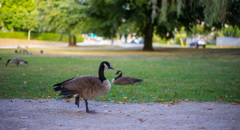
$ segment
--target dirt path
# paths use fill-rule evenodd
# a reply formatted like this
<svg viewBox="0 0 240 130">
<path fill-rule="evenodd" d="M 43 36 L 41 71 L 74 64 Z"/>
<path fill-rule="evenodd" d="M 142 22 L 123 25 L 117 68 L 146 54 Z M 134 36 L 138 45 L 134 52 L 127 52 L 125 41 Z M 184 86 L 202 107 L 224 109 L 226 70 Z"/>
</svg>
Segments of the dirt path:
<svg viewBox="0 0 240 130">
<path fill-rule="evenodd" d="M 189 102 L 184 102 L 172 105 L 158 103 L 128 104 L 119 104 L 103 102 L 91 101 L 89 103 L 89 110 L 95 109 L 98 113 L 96 114 L 89 114 L 85 112 L 85 106 L 82 101 L 79 109 L 74 105 L 74 101 L 68 102 L 64 100 L 48 100 L 10 99 L 0 99 L 0 130 L 12 129 L 16 130 L 21 129 L 73 129 L 121 129 L 184 129 L 182 130 L 191 129 L 207 129 L 209 130 L 224 129 L 228 130 L 233 129 L 240 129 L 240 105 L 223 104 L 208 102 L 203 103 Z"/>
</svg>

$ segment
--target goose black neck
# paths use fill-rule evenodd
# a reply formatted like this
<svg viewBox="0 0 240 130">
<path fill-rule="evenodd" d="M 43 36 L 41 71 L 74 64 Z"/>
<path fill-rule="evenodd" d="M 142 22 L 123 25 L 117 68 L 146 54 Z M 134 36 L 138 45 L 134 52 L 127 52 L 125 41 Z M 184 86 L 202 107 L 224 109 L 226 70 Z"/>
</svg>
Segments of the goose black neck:
<svg viewBox="0 0 240 130">
<path fill-rule="evenodd" d="M 121 73 L 117 78 L 116 76 L 115 80 L 121 77 L 122 77 L 122 71 Z"/>
<path fill-rule="evenodd" d="M 99 68 L 99 73 L 98 71 L 99 75 L 99 78 L 101 81 L 102 82 L 107 79 L 105 78 L 104 73 L 104 65 L 102 63 Z"/>
</svg>

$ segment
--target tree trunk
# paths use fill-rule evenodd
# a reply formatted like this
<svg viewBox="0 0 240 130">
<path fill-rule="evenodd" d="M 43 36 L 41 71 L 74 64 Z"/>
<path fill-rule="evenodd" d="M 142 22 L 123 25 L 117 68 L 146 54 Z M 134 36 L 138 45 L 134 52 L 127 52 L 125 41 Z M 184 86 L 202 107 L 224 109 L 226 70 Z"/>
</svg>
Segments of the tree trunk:
<svg viewBox="0 0 240 130">
<path fill-rule="evenodd" d="M 30 36 L 31 30 L 28 30 L 28 41 L 30 41 Z"/>
<path fill-rule="evenodd" d="M 69 41 L 68 39 L 69 46 L 76 46 L 76 36 L 74 35 L 69 34 Z"/>
<path fill-rule="evenodd" d="M 153 51 L 152 43 L 153 31 L 153 25 L 150 23 L 148 23 L 145 28 L 144 34 L 145 33 L 144 45 L 143 50 L 146 51 Z"/>
<path fill-rule="evenodd" d="M 63 35 L 63 33 L 61 33 L 61 36 L 59 40 L 62 41 Z"/>
<path fill-rule="evenodd" d="M 71 34 L 69 34 L 68 37 L 68 46 L 72 46 L 72 41 Z"/>
<path fill-rule="evenodd" d="M 73 45 L 76 46 L 76 37 L 77 36 L 73 35 Z"/>
</svg>

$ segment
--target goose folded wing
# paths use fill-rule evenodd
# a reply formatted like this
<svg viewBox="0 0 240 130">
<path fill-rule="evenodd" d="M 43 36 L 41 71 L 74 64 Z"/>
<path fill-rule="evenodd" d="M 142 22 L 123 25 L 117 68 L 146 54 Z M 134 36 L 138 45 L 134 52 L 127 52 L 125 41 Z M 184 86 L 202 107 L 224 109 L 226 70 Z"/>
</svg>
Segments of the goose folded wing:
<svg viewBox="0 0 240 130">
<path fill-rule="evenodd" d="M 82 76 L 74 78 L 73 79 L 68 81 L 63 84 L 64 88 L 69 89 L 69 90 L 77 92 L 81 92 L 85 90 L 91 89 L 95 89 L 103 87 L 103 84 L 102 83 L 97 76 L 88 75 L 86 76 Z"/>
</svg>

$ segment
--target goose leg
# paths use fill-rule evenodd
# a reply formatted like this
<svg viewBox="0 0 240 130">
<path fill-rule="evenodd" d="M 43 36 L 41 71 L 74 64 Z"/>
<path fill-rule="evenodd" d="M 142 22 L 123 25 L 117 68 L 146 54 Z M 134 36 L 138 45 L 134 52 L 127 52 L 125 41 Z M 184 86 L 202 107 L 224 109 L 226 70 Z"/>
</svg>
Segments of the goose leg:
<svg viewBox="0 0 240 130">
<path fill-rule="evenodd" d="M 89 111 L 88 106 L 88 104 L 87 99 L 84 99 L 86 106 L 86 112 L 88 113 L 95 114 L 96 113 L 95 110 Z"/>
<path fill-rule="evenodd" d="M 79 97 L 76 97 L 75 100 L 75 105 L 77 105 L 79 109 Z"/>
</svg>

